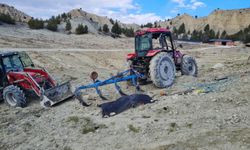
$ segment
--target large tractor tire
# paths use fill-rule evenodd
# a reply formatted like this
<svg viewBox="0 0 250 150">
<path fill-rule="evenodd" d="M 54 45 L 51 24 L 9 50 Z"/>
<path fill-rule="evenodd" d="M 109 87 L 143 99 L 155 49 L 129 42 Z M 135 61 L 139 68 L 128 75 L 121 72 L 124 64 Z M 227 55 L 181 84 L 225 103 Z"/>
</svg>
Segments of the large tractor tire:
<svg viewBox="0 0 250 150">
<path fill-rule="evenodd" d="M 27 106 L 26 99 L 26 98 L 23 91 L 18 87 L 13 85 L 9 85 L 11 86 L 7 86 L 3 91 L 3 98 L 5 102 L 9 105 L 13 107 L 19 107 L 23 108 L 23 107 Z"/>
<path fill-rule="evenodd" d="M 198 69 L 196 61 L 193 57 L 186 55 L 184 55 L 182 59 L 181 67 L 181 71 L 182 75 L 187 75 L 197 77 L 198 73 Z"/>
<path fill-rule="evenodd" d="M 150 71 L 150 75 L 151 79 L 155 85 L 156 86 L 160 88 L 165 88 L 171 86 L 174 82 L 176 70 L 174 61 L 173 60 L 168 54 L 169 53 L 162 52 L 154 56 L 150 62 L 150 66 L 149 67 Z"/>
</svg>

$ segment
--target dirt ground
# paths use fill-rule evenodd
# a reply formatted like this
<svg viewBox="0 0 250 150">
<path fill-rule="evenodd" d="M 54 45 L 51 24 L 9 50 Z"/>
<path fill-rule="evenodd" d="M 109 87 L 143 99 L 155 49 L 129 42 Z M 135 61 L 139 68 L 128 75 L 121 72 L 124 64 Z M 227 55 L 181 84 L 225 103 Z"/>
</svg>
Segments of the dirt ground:
<svg viewBox="0 0 250 150">
<path fill-rule="evenodd" d="M 78 150 L 87 149 L 125 149 L 180 150 L 186 149 L 189 150 L 215 149 L 234 150 L 238 149 L 246 150 L 250 149 L 250 61 L 247 61 L 250 54 L 250 48 L 240 47 L 217 47 L 205 45 L 192 45 L 184 44 L 184 48 L 183 52 L 194 56 L 197 60 L 199 68 L 199 74 L 197 78 L 186 76 L 182 76 L 177 72 L 175 83 L 171 88 L 163 89 L 157 89 L 152 84 L 141 86 L 146 93 L 152 96 L 158 101 L 152 104 L 145 105 L 134 108 L 112 117 L 103 119 L 100 110 L 95 104 L 102 103 L 93 90 L 84 91 L 85 97 L 94 104 L 89 107 L 82 107 L 77 100 L 71 99 L 67 101 L 49 109 L 42 108 L 38 100 L 30 100 L 27 108 L 10 108 L 3 101 L 0 105 L 0 149 L 18 149 L 22 150 L 33 149 L 41 150 L 46 149 Z M 89 74 L 92 71 L 99 71 L 100 79 L 104 79 L 110 76 L 110 74 L 123 70 L 127 67 L 125 57 L 129 50 L 108 51 L 109 47 L 101 49 L 97 47 L 91 52 L 82 50 L 78 51 L 60 48 L 53 47 L 53 51 L 44 47 L 45 51 L 41 51 L 32 48 L 28 52 L 37 66 L 44 67 L 59 81 L 71 80 L 73 87 L 90 83 Z M 102 88 L 103 93 L 112 101 L 120 96 L 115 92 L 113 85 Z M 126 84 L 122 84 L 123 90 L 127 93 L 134 93 L 133 87 L 127 87 Z M 109 49 L 122 49 L 123 47 L 113 46 Z M 196 89 L 189 93 L 184 92 L 191 88 Z M 9 46 L 13 46 L 13 42 L 9 42 Z M 122 40 L 133 41 L 130 39 L 119 39 Z M 131 42 L 129 48 L 134 47 Z M 22 47 L 29 47 L 27 44 Z M 67 48 L 73 48 L 68 45 Z M 1 48 L 4 48 L 3 43 Z"/>
</svg>

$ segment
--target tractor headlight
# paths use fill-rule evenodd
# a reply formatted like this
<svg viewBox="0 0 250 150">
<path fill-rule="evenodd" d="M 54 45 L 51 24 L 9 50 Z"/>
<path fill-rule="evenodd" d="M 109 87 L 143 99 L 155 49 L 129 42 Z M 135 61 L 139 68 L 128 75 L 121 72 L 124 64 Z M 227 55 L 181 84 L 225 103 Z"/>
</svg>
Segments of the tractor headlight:
<svg viewBox="0 0 250 150">
<path fill-rule="evenodd" d="M 10 78 L 8 74 L 7 76 L 7 80 L 10 81 Z"/>
</svg>

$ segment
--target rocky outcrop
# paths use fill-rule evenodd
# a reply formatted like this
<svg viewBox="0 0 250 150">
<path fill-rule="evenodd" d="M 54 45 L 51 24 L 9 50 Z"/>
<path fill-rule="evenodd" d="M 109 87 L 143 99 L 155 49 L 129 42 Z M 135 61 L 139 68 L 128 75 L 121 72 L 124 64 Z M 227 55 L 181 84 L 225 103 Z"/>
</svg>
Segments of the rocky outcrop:
<svg viewBox="0 0 250 150">
<path fill-rule="evenodd" d="M 0 13 L 4 14 L 8 14 L 17 22 L 28 22 L 32 17 L 28 15 L 23 12 L 18 10 L 11 6 L 4 4 L 0 3 Z"/>
<path fill-rule="evenodd" d="M 165 27 L 169 26 L 170 28 L 177 27 L 177 28 L 183 23 L 185 24 L 186 30 L 191 32 L 195 29 L 196 30 L 203 30 L 206 25 L 209 24 L 211 29 L 212 29 L 217 32 L 218 31 L 223 32 L 224 30 L 229 34 L 233 34 L 245 28 L 250 25 L 250 10 L 248 7 L 247 9 L 227 10 L 220 10 L 218 9 L 213 11 L 210 15 L 206 17 L 196 18 L 187 14 L 185 14 L 181 15 L 169 20 L 156 22 L 158 23 L 157 24 L 163 26 L 161 27 Z"/>
<path fill-rule="evenodd" d="M 71 15 L 71 23 L 73 24 L 73 28 L 72 28 L 73 30 L 75 26 L 76 27 L 77 24 L 81 23 L 88 26 L 90 29 L 90 30 L 94 29 L 96 33 L 101 26 L 102 28 L 104 24 L 107 24 L 110 30 L 112 30 L 111 29 L 113 25 L 110 21 L 110 20 L 111 19 L 106 16 L 100 16 L 90 13 L 87 12 L 82 10 L 83 9 L 74 9 L 67 13 Z M 133 28 L 135 30 L 139 29 L 140 26 L 136 24 L 126 24 L 119 22 L 120 26 L 123 28 Z"/>
</svg>

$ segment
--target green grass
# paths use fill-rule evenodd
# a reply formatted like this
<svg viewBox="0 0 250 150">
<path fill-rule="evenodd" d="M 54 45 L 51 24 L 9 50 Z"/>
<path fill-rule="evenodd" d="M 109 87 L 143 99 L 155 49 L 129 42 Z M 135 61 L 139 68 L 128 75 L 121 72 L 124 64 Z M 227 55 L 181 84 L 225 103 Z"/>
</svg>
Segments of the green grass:
<svg viewBox="0 0 250 150">
<path fill-rule="evenodd" d="M 170 123 L 170 128 L 168 129 L 169 133 L 172 132 L 177 131 L 178 127 L 179 126 L 175 123 Z"/>
<path fill-rule="evenodd" d="M 94 128 L 96 127 L 90 126 L 83 126 L 82 129 L 82 134 L 87 134 L 91 132 L 94 133 L 96 129 Z"/>
<path fill-rule="evenodd" d="M 72 150 L 72 148 L 67 146 L 62 149 L 64 150 Z"/>
<path fill-rule="evenodd" d="M 90 118 L 86 117 L 84 118 L 85 122 L 82 127 L 81 129 L 81 133 L 83 134 L 87 134 L 91 132 L 93 133 L 98 129 L 103 129 L 108 128 L 108 126 L 104 124 L 97 124 L 93 122 Z"/>
<path fill-rule="evenodd" d="M 139 133 L 140 129 L 135 127 L 134 126 L 130 124 L 131 125 L 128 125 L 129 130 L 135 133 Z"/>
<path fill-rule="evenodd" d="M 79 117 L 77 116 L 70 116 L 69 118 L 68 116 L 67 122 L 71 122 L 78 123 L 79 121 Z"/>
<path fill-rule="evenodd" d="M 188 123 L 185 125 L 189 128 L 192 128 L 193 124 L 192 123 Z"/>
</svg>

